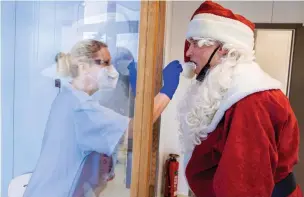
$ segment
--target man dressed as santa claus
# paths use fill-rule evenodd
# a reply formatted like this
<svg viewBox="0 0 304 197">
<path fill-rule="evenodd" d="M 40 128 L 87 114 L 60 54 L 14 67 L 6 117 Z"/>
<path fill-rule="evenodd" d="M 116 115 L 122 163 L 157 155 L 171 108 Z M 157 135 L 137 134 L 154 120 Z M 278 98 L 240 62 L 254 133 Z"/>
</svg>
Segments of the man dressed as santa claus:
<svg viewBox="0 0 304 197">
<path fill-rule="evenodd" d="M 184 66 L 184 72 L 190 71 L 193 66 L 196 76 L 192 81 L 184 98 L 179 104 L 178 110 L 180 125 L 181 137 L 184 147 L 185 155 L 189 156 L 186 166 L 186 176 L 190 188 L 197 197 L 301 197 L 302 193 L 294 178 L 293 167 L 298 162 L 299 140 L 299 127 L 294 113 L 287 98 L 280 90 L 280 83 L 265 73 L 255 61 L 254 52 L 254 24 L 245 18 L 211 1 L 205 1 L 194 13 L 189 24 L 185 46 L 185 62 L 189 63 L 188 67 Z"/>
</svg>

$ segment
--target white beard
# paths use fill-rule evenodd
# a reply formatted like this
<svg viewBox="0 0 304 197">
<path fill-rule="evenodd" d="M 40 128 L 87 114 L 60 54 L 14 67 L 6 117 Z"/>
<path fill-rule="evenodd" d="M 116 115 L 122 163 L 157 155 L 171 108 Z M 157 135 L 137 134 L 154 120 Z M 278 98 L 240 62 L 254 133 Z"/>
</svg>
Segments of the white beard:
<svg viewBox="0 0 304 197">
<path fill-rule="evenodd" d="M 192 80 L 188 90 L 181 101 L 178 106 L 178 118 L 180 125 L 180 131 L 181 143 L 183 143 L 186 152 L 192 150 L 195 144 L 200 144 L 201 140 L 207 139 L 208 132 L 204 132 L 211 122 L 215 114 L 219 108 L 221 102 L 224 98 L 227 91 L 230 86 L 233 73 L 234 67 L 233 63 L 223 62 L 225 63 L 220 64 L 209 70 L 203 82 L 200 82 L 195 79 Z"/>
<path fill-rule="evenodd" d="M 201 141 L 207 139 L 209 133 L 213 132 L 224 115 L 225 111 L 241 99 L 250 94 L 260 91 L 280 88 L 280 83 L 269 76 L 253 61 L 240 64 L 233 60 L 225 59 L 222 63 L 212 68 L 206 76 L 203 82 L 199 82 L 194 79 L 191 84 L 187 89 L 188 90 L 178 105 L 177 111 L 179 123 L 180 141 L 182 144 L 182 151 L 185 153 L 191 153 L 196 145 L 201 144 Z"/>
</svg>

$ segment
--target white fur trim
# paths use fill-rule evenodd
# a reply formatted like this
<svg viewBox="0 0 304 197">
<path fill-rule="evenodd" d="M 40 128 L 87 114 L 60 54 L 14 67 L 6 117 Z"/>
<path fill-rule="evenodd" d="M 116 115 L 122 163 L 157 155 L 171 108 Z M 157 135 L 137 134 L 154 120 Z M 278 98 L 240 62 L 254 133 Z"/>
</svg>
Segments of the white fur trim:
<svg viewBox="0 0 304 197">
<path fill-rule="evenodd" d="M 238 67 L 240 69 L 235 72 L 242 73 L 234 80 L 233 85 L 228 92 L 227 99 L 222 102 L 218 110 L 213 118 L 211 123 L 207 129 L 207 134 L 215 130 L 218 124 L 223 117 L 226 111 L 233 105 L 245 97 L 254 93 L 268 90 L 277 89 L 281 89 L 281 83 L 278 81 L 272 78 L 267 74 L 256 64 L 245 64 Z"/>
<path fill-rule="evenodd" d="M 228 44 L 232 44 L 236 47 L 243 48 L 250 51 L 253 50 L 254 42 L 254 34 L 252 30 L 246 25 L 239 21 L 212 14 L 199 14 L 194 16 L 194 18 L 190 22 L 188 27 L 188 31 L 186 37 L 188 39 L 194 37 L 212 38 L 226 43 Z"/>
<path fill-rule="evenodd" d="M 249 63 L 240 63 L 235 66 L 231 75 L 231 81 L 227 91 L 222 93 L 218 92 L 218 94 L 222 94 L 223 97 L 219 103 L 209 102 L 208 99 L 215 99 L 220 97 L 209 98 L 202 95 L 203 100 L 198 100 L 194 97 L 195 108 L 191 108 L 194 106 L 182 105 L 180 112 L 181 116 L 181 139 L 185 146 L 183 152 L 191 155 L 192 152 L 195 146 L 200 144 L 202 140 L 207 138 L 210 133 L 214 131 L 225 114 L 226 111 L 233 105 L 245 97 L 254 93 L 274 89 L 280 89 L 281 85 L 279 81 L 275 80 L 262 70 L 257 63 L 253 62 Z M 185 114 L 183 110 L 189 110 L 191 116 L 190 123 L 184 122 Z M 212 72 L 215 73 L 221 71 L 221 73 L 226 72 L 230 77 L 229 70 L 220 70 L 219 64 L 218 70 Z M 206 113 L 198 113 L 194 110 L 202 110 L 207 109 Z M 212 79 L 213 76 L 209 75 L 205 80 Z M 200 129 L 192 130 L 194 126 Z M 201 98 L 199 93 L 196 98 Z M 219 91 L 215 89 L 216 93 Z"/>
</svg>

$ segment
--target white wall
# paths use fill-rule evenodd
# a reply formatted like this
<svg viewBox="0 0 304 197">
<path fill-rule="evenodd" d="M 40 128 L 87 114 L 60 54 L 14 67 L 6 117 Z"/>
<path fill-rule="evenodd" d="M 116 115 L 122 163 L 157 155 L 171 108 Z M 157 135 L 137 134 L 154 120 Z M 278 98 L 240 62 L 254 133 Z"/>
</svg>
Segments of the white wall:
<svg viewBox="0 0 304 197">
<path fill-rule="evenodd" d="M 252 21 L 256 23 L 304 23 L 304 2 L 299 1 L 295 2 L 289 2 L 255 1 L 257 2 L 249 1 L 220 1 L 219 3 L 235 12 L 243 15 Z M 166 25 L 165 65 L 174 59 L 183 60 L 184 40 L 188 23 L 194 11 L 198 8 L 202 1 L 174 1 L 172 2 L 167 2 Z M 182 78 L 177 92 L 172 101 L 162 116 L 159 153 L 160 151 L 159 162 L 160 167 L 159 174 L 158 196 L 160 196 L 160 189 L 163 183 L 161 179 L 163 175 L 163 166 L 166 158 L 169 153 L 180 153 L 180 150 L 178 138 L 178 123 L 176 119 L 176 106 L 181 96 L 185 89 L 187 82 L 184 78 Z M 186 181 L 183 175 L 183 168 L 184 168 L 181 161 L 178 188 L 178 193 L 184 195 L 188 195 L 188 189 Z M 182 156 L 179 160 L 183 160 Z"/>
</svg>

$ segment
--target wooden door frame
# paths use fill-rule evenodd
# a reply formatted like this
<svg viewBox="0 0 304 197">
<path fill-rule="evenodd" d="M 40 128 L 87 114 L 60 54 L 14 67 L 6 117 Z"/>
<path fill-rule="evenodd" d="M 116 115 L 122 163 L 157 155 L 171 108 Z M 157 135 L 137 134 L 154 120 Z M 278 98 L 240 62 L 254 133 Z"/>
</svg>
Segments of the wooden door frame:
<svg viewBox="0 0 304 197">
<path fill-rule="evenodd" d="M 159 140 L 160 121 L 159 119 L 155 125 L 152 124 L 153 118 L 154 95 L 158 93 L 162 83 L 162 73 L 163 64 L 164 42 L 165 20 L 166 5 L 166 1 L 157 1 L 148 0 L 144 1 L 141 1 L 140 16 L 139 46 L 137 80 L 133 134 L 133 148 L 132 169 L 131 192 L 131 197 L 151 197 L 155 196 L 156 182 L 158 148 Z"/>
</svg>

